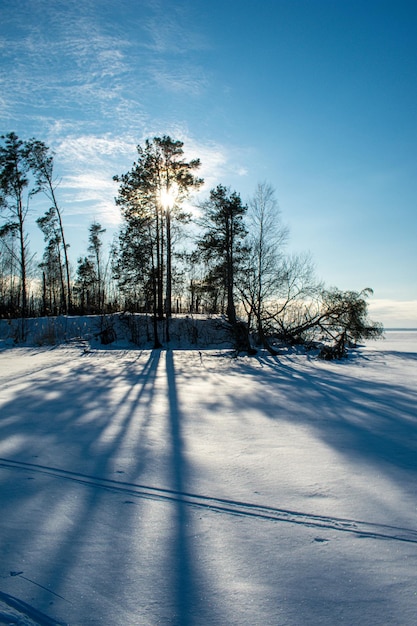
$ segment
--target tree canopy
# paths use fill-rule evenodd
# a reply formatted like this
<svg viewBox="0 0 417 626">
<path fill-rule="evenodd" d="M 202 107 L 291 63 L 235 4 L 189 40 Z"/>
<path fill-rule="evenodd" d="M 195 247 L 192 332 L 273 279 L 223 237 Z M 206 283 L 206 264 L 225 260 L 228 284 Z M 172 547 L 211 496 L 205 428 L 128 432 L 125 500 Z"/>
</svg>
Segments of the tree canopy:
<svg viewBox="0 0 417 626">
<path fill-rule="evenodd" d="M 0 316 L 55 315 L 64 313 L 109 313 L 120 310 L 152 314 L 154 347 L 170 342 L 170 318 L 174 312 L 216 314 L 223 316 L 235 340 L 236 349 L 252 352 L 260 345 L 275 353 L 280 344 L 322 345 L 321 358 L 342 358 L 350 346 L 362 340 L 382 336 L 382 326 L 368 319 L 368 300 L 372 289 L 344 291 L 337 288 L 327 288 L 316 278 L 312 259 L 307 255 L 289 255 L 286 248 L 289 232 L 282 220 L 274 188 L 267 182 L 259 183 L 246 204 L 238 192 L 220 183 L 200 196 L 204 181 L 198 174 L 201 164 L 199 159 L 187 159 L 183 142 L 166 135 L 149 139 L 137 147 L 137 157 L 129 171 L 113 177 L 119 186 L 115 201 L 121 212 L 122 222 L 117 238 L 106 252 L 103 246 L 104 229 L 96 220 L 90 224 L 87 250 L 78 260 L 76 276 L 72 279 L 62 209 L 57 197 L 58 186 L 54 176 L 54 155 L 44 143 L 36 139 L 22 141 L 14 132 L 1 137 L 0 156 Z M 36 221 L 43 234 L 45 243 L 42 259 L 34 270 L 31 264 L 26 219 L 31 199 L 36 194 L 42 194 L 48 205 Z"/>
</svg>

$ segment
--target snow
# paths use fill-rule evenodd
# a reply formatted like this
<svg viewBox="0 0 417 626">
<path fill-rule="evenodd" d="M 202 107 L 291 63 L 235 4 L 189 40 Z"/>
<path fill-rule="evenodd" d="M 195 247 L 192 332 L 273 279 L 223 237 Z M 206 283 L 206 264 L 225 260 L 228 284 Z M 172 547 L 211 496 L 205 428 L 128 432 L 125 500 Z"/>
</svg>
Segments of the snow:
<svg viewBox="0 0 417 626">
<path fill-rule="evenodd" d="M 228 350 L 150 350 L 92 347 L 86 351 L 84 343 L 63 344 L 55 347 L 14 347 L 4 343 L 0 356 L 0 623 L 135 626 L 173 625 L 180 626 L 305 626 L 350 624 L 410 626 L 417 613 L 415 574 L 417 563 L 417 332 L 388 332 L 384 341 L 367 343 L 342 362 L 324 362 L 307 355 L 290 352 L 274 357 L 262 352 L 256 357 L 232 358 Z"/>
</svg>

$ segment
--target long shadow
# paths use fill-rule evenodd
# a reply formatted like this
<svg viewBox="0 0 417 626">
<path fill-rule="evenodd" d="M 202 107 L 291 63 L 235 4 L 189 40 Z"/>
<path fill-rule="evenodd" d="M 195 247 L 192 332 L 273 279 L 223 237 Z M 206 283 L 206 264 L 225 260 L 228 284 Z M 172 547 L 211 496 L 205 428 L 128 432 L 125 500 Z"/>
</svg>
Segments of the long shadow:
<svg viewBox="0 0 417 626">
<path fill-rule="evenodd" d="M 184 374 L 175 366 L 173 353 L 168 351 L 165 357 L 167 382 L 170 490 L 147 488 L 138 484 L 152 453 L 146 445 L 147 427 L 151 420 L 157 371 L 162 365 L 160 351 L 154 351 L 145 361 L 91 354 L 75 360 L 71 373 L 64 374 L 58 369 L 39 372 L 31 378 L 23 394 L 19 391 L 2 408 L 0 419 L 0 442 L 10 441 L 10 457 L 27 465 L 28 472 L 43 465 L 47 471 L 30 482 L 23 473 L 15 488 L 11 464 L 0 472 L 0 486 L 14 497 L 0 514 L 2 533 L 0 549 L 0 575 L 7 569 L 36 566 L 36 578 L 28 568 L 24 575 L 64 596 L 70 588 L 89 541 L 93 540 L 103 508 L 113 516 L 113 524 L 101 529 L 103 553 L 96 557 L 87 590 L 95 594 L 102 583 L 98 569 L 112 567 L 120 573 L 125 567 L 126 546 L 121 544 L 119 557 L 115 546 L 111 553 L 116 562 L 110 562 L 105 550 L 117 540 L 111 534 L 115 525 L 123 526 L 130 541 L 140 536 L 139 515 L 133 516 L 133 507 L 122 506 L 127 493 L 141 508 L 147 497 L 169 502 L 173 515 L 173 533 L 169 540 L 169 554 L 165 561 L 167 573 L 159 576 L 170 578 L 175 613 L 168 623 L 180 626 L 222 622 L 214 615 L 216 607 L 204 605 L 205 590 L 193 528 L 196 508 L 246 518 L 324 527 L 369 537 L 415 542 L 415 535 L 409 530 L 350 520 L 342 520 L 195 494 L 190 491 L 194 472 L 187 458 L 184 425 L 187 413 L 181 405 L 179 388 L 185 391 Z M 266 357 L 260 366 L 240 364 L 235 373 L 255 377 L 264 384 L 248 385 L 247 393 L 233 397 L 233 410 L 256 408 L 270 419 L 289 419 L 310 425 L 323 440 L 342 454 L 368 462 L 387 473 L 393 469 L 406 470 L 415 478 L 416 395 L 405 387 L 350 376 L 348 367 L 338 371 L 302 369 Z M 124 482 L 124 491 L 116 481 L 114 462 L 133 430 L 135 455 L 130 471 L 135 483 Z M 63 481 L 56 480 L 45 458 L 49 447 L 65 451 L 60 474 L 85 485 L 87 489 L 62 489 Z M 57 531 L 63 541 L 55 541 L 45 557 L 41 554 L 31 557 L 39 537 L 48 533 L 54 542 L 50 521 L 55 519 L 63 525 Z M 50 594 L 33 587 L 25 596 L 39 610 L 49 613 Z M 105 623 L 107 606 L 87 597 L 78 599 L 84 610 L 98 608 L 97 620 Z M 124 598 L 124 579 L 114 575 L 109 601 Z M 82 624 L 82 609 L 77 613 L 56 601 L 57 614 L 75 616 L 69 623 Z M 20 516 L 28 526 L 25 535 L 6 522 Z M 41 508 L 47 512 L 40 527 L 34 528 L 30 517 Z M 118 489 L 121 497 L 109 503 L 104 493 Z M 113 397 L 113 386 L 122 383 L 120 396 Z M 296 403 L 300 411 L 286 410 L 286 403 Z M 87 480 L 90 475 L 102 480 L 100 484 Z M 265 393 L 272 393 L 274 400 L 265 402 Z M 406 475 L 394 474 L 398 481 Z"/>
<path fill-rule="evenodd" d="M 104 478 L 114 476 L 113 463 L 127 435 L 131 423 L 134 418 L 138 403 L 142 400 L 145 393 L 149 393 L 148 404 L 152 403 L 154 385 L 159 361 L 159 351 L 152 351 L 140 372 L 133 370 L 121 371 L 117 377 L 131 381 L 130 389 L 113 408 L 108 419 L 108 423 L 119 420 L 118 430 L 101 452 L 91 452 L 91 443 L 95 442 L 94 438 L 87 448 L 87 455 L 95 457 L 94 470 L 95 474 Z M 99 489 L 88 489 L 84 507 L 80 507 L 76 521 L 57 551 L 54 566 L 50 568 L 47 578 L 54 581 L 60 579 L 62 562 L 67 562 L 69 566 L 77 562 L 77 556 L 83 548 L 93 528 L 101 507 L 105 505 L 105 494 Z M 135 466 L 135 475 L 139 472 L 144 463 L 144 456 L 141 452 L 141 446 L 138 444 Z M 114 516 L 126 517 L 126 510 L 113 511 Z M 128 407 L 123 417 L 118 419 L 118 414 L 124 405 Z"/>
<path fill-rule="evenodd" d="M 256 408 L 268 418 L 308 424 L 323 441 L 342 455 L 376 467 L 397 481 L 403 481 L 403 475 L 396 474 L 396 470 L 407 471 L 413 478 L 417 473 L 417 392 L 408 386 L 359 376 L 355 365 L 347 363 L 343 369 L 326 369 L 310 367 L 307 371 L 296 365 L 278 362 L 273 358 L 263 357 L 261 362 L 264 385 L 259 391 L 235 399 L 237 407 Z M 259 375 L 259 371 L 252 364 L 241 364 L 242 372 L 255 377 Z M 265 390 L 274 395 L 265 402 Z M 286 409 L 296 405 L 298 410 Z M 410 357 L 406 354 L 405 361 Z"/>
<path fill-rule="evenodd" d="M 185 458 L 184 444 L 181 427 L 181 413 L 178 399 L 172 350 L 167 350 L 166 355 L 166 371 L 168 387 L 169 414 L 171 447 L 172 489 L 179 495 L 175 502 L 175 533 L 172 557 L 174 576 L 176 614 L 172 623 L 181 626 L 187 626 L 193 623 L 192 612 L 197 600 L 196 596 L 195 579 L 193 572 L 193 557 L 187 537 L 187 529 L 191 524 L 186 505 L 181 495 L 186 491 L 188 468 Z"/>
<path fill-rule="evenodd" d="M 127 364 L 122 361 L 120 369 L 115 372 L 111 367 L 115 361 L 106 362 L 104 354 L 99 367 L 92 356 L 75 358 L 71 372 L 58 370 L 47 375 L 43 370 L 34 372 L 24 393 L 15 394 L 12 400 L 2 404 L 0 424 L 0 441 L 18 441 L 13 448 L 14 459 L 30 462 L 41 460 L 50 448 L 60 450 L 67 440 L 69 448 L 63 457 L 63 465 L 68 454 L 71 466 L 86 467 L 95 475 L 111 479 L 115 473 L 114 463 L 139 407 L 145 412 L 152 404 L 154 386 L 160 351 L 150 353 L 145 364 L 131 361 Z M 27 587 L 39 610 L 46 611 L 52 599 L 63 598 L 68 591 L 68 577 L 78 567 L 79 553 L 89 547 L 89 537 L 94 537 L 95 522 L 105 503 L 103 491 L 93 487 L 81 493 L 75 493 L 73 489 L 63 490 L 47 476 L 21 478 L 15 488 L 7 475 L 2 474 L 0 478 L 7 511 L 3 509 L 4 518 L 19 511 L 23 522 L 43 511 L 40 528 L 30 522 L 23 534 L 21 528 L 7 527 L 7 534 L 3 530 L 0 544 L 3 566 L 22 570 L 23 577 L 34 585 Z M 68 507 L 65 501 L 71 499 L 71 515 L 56 537 L 52 533 L 46 561 L 42 556 L 35 560 L 36 570 L 18 566 L 26 560 L 25 555 L 32 552 L 39 538 L 48 533 L 54 519 L 65 520 L 61 512 Z M 145 452 L 143 442 L 150 410 L 141 423 L 132 473 L 137 477 L 143 468 Z M 129 508 L 123 507 L 111 511 L 111 515 L 129 528 Z M 112 396 L 114 380 L 126 383 L 126 391 L 115 403 Z M 64 606 L 61 612 L 72 614 L 72 609 Z M 97 442 L 105 435 L 104 444 L 98 447 Z M 98 571 L 93 573 L 91 585 L 94 589 L 94 575 L 99 575 Z M 106 554 L 102 554 L 103 566 L 107 563 Z M 74 623 L 80 623 L 76 616 Z"/>
<path fill-rule="evenodd" d="M 413 352 L 406 352 L 396 351 L 390 350 L 392 351 L 384 351 L 384 354 L 387 355 L 393 356 L 397 358 L 404 359 L 413 360 L 417 361 L 417 353 Z"/>
</svg>

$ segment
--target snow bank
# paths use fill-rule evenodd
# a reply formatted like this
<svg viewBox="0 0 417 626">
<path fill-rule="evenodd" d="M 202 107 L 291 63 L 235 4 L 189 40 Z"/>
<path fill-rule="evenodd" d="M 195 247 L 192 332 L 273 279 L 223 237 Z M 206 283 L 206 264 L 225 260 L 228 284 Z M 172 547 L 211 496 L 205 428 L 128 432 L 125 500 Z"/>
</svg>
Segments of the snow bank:
<svg viewBox="0 0 417 626">
<path fill-rule="evenodd" d="M 136 314 L 115 314 L 103 316 L 67 316 L 36 318 L 30 318 L 24 321 L 26 338 L 23 342 L 19 339 L 22 334 L 22 320 L 0 320 L 0 342 L 6 347 L 16 344 L 30 346 L 50 346 L 73 341 L 88 341 L 92 347 L 111 344 L 113 348 L 128 347 L 153 347 L 153 322 L 151 316 Z M 216 346 L 231 346 L 231 339 L 222 316 L 190 315 L 176 315 L 169 322 L 170 348 L 204 348 Z M 161 341 L 166 340 L 167 321 L 158 321 L 158 331 Z"/>
</svg>

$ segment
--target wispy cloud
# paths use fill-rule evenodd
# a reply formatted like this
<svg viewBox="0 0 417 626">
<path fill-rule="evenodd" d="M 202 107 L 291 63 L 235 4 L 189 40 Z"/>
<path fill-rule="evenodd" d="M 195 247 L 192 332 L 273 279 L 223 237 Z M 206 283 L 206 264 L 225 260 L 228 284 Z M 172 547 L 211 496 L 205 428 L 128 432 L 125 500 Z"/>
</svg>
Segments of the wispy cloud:
<svg viewBox="0 0 417 626">
<path fill-rule="evenodd" d="M 372 299 L 369 303 L 369 312 L 371 318 L 384 324 L 385 327 L 394 327 L 417 328 L 417 300 L 395 301 L 387 299 Z"/>
<path fill-rule="evenodd" d="M 190 64 L 180 64 L 173 66 L 172 62 L 168 64 L 165 61 L 157 62 L 150 66 L 149 71 L 150 76 L 155 85 L 167 92 L 183 94 L 190 96 L 199 96 L 207 89 L 208 82 L 202 70 Z"/>
<path fill-rule="evenodd" d="M 110 156 L 118 158 L 122 155 L 129 155 L 136 145 L 130 141 L 130 139 L 123 136 L 119 136 L 115 137 L 110 134 L 101 135 L 87 134 L 85 135 L 69 135 L 62 138 L 57 147 L 62 158 L 67 159 L 78 164 L 80 169 L 84 168 L 85 164 L 98 165 L 102 166 L 104 157 L 108 161 Z"/>
<path fill-rule="evenodd" d="M 55 146 L 58 168 L 64 172 L 60 187 L 61 193 L 71 215 L 85 215 L 86 204 L 94 215 L 96 219 L 100 219 L 104 226 L 115 226 L 120 223 L 120 212 L 115 204 L 114 199 L 117 194 L 117 185 L 113 180 L 113 176 L 120 173 L 133 161 L 135 153 L 135 145 L 129 137 L 114 137 L 109 134 L 102 135 L 84 134 L 68 134 L 60 139 Z"/>
<path fill-rule="evenodd" d="M 170 6 L 169 12 L 163 0 L 144 0 L 132 9 L 130 0 L 121 0 L 117 7 L 111 0 L 86 0 L 81 4 L 76 0 L 58 0 L 52 3 L 47 0 L 16 0 L 14 6 L 8 9 L 0 29 L 1 67 L 0 123 L 4 131 L 16 130 L 23 139 L 33 136 L 45 141 L 55 153 L 55 174 L 60 181 L 59 194 L 67 220 L 84 228 L 92 216 L 108 228 L 119 224 L 120 212 L 113 201 L 118 192 L 112 176 L 129 171 L 136 157 L 136 145 L 153 136 L 168 134 L 183 141 L 187 158 L 201 158 L 201 175 L 205 180 L 202 195 L 220 182 L 229 185 L 229 180 L 246 174 L 245 159 L 233 149 L 219 142 L 195 139 L 181 114 L 183 104 L 208 92 L 210 80 L 200 64 L 201 56 L 209 47 L 207 42 L 191 25 L 190 12 L 193 8 L 183 4 Z M 125 10 L 131 19 L 120 22 L 110 20 L 114 12 Z M 178 102 L 177 113 L 173 115 L 171 102 Z M 157 111 L 153 105 L 156 98 L 162 104 Z"/>
<path fill-rule="evenodd" d="M 208 86 L 208 81 L 205 70 L 198 61 L 198 54 L 209 47 L 205 38 L 191 27 L 190 22 L 189 10 L 183 5 L 172 5 L 167 12 L 165 2 L 154 1 L 149 4 L 153 12 L 144 23 L 144 31 L 147 37 L 143 45 L 148 52 L 148 72 L 152 81 L 158 87 L 172 93 L 186 93 L 190 96 L 199 96 L 204 93 Z"/>
<path fill-rule="evenodd" d="M 190 24 L 190 8 L 183 5 L 172 3 L 168 12 L 165 0 L 157 1 L 154 0 L 147 3 L 152 12 L 145 22 L 145 30 L 148 36 L 148 49 L 160 55 L 182 55 L 209 49 L 209 44 L 207 40 L 202 34 L 195 31 Z"/>
<path fill-rule="evenodd" d="M 114 202 L 117 192 L 117 184 L 112 180 L 114 175 L 126 172 L 131 168 L 137 156 L 136 145 L 143 144 L 145 137 L 151 138 L 156 135 L 167 133 L 174 139 L 179 139 L 184 142 L 185 158 L 190 159 L 200 158 L 201 162 L 200 176 L 204 178 L 205 183 L 199 194 L 192 201 L 192 205 L 198 203 L 198 198 L 206 196 L 209 190 L 220 182 L 227 184 L 228 178 L 236 173 L 235 156 L 226 146 L 218 143 L 199 141 L 192 137 L 186 129 L 178 127 L 168 129 L 152 129 L 148 135 L 137 138 L 131 135 L 115 136 L 109 134 L 101 135 L 68 133 L 55 142 L 56 160 L 59 171 L 63 172 L 60 190 L 71 215 L 84 215 L 86 203 L 100 218 L 105 226 L 114 226 L 120 222 L 120 213 Z M 67 128 L 57 123 L 57 131 L 62 132 Z"/>
<path fill-rule="evenodd" d="M 93 219 L 98 220 L 104 227 L 115 227 L 119 225 L 121 221 L 120 211 L 115 204 L 114 199 L 117 194 L 117 185 L 110 177 L 110 179 L 104 174 L 97 171 L 91 171 L 85 174 L 69 175 L 64 178 L 62 182 L 62 198 L 67 207 L 66 212 L 72 221 L 78 216 L 86 217 L 91 222 Z"/>
<path fill-rule="evenodd" d="M 2 48 L 2 61 L 0 114 L 4 125 L 20 126 L 23 120 L 40 120 L 39 128 L 41 132 L 56 119 L 67 120 L 78 118 L 98 129 L 105 123 L 124 132 L 134 128 L 137 134 L 143 124 L 148 123 L 152 113 L 146 104 L 153 94 L 191 98 L 199 97 L 207 91 L 209 81 L 202 67 L 189 53 L 203 48 L 205 44 L 187 23 L 187 11 L 174 6 L 168 12 L 163 4 L 149 0 L 132 10 L 126 5 L 133 17 L 129 29 L 122 32 L 116 22 L 111 29 L 109 19 L 102 19 L 102 3 L 88 1 L 80 5 L 74 1 L 52 3 L 42 0 L 32 3 L 27 0 L 17 0 L 16 10 L 8 10 L 8 28 L 0 26 L 0 44 Z M 111 3 L 103 3 L 103 13 L 107 10 L 115 10 Z M 32 134 L 40 134 L 36 128 Z M 160 114 L 165 114 L 163 105 Z"/>
<path fill-rule="evenodd" d="M 21 21 L 15 24 L 9 14 L 10 32 L 3 30 L 2 71 L 2 90 L 5 103 L 19 115 L 28 112 L 54 117 L 86 117 L 97 118 L 98 114 L 111 116 L 114 102 L 122 97 L 128 78 L 133 71 L 129 58 L 130 44 L 124 37 L 108 33 L 100 25 L 81 5 L 69 2 L 64 5 L 59 3 L 46 3 L 41 1 L 36 3 L 21 2 Z"/>
</svg>

